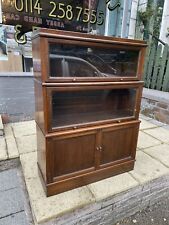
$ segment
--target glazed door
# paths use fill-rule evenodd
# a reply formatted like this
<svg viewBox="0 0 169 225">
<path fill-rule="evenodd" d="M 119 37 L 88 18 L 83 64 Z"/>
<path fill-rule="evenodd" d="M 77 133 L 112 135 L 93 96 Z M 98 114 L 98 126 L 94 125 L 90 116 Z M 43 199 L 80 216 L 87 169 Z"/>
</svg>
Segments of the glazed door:
<svg viewBox="0 0 169 225">
<path fill-rule="evenodd" d="M 139 121 L 135 124 L 129 125 L 124 125 L 112 128 L 103 129 L 101 133 L 101 145 L 99 146 L 100 154 L 100 167 L 112 166 L 110 165 L 112 164 L 119 163 L 130 159 L 134 159 L 135 155 L 135 151 L 137 142 L 137 138 L 139 125 Z"/>
<path fill-rule="evenodd" d="M 69 86 L 65 88 L 61 87 L 49 87 L 45 90 L 47 102 L 46 107 L 48 117 L 47 118 L 47 132 L 53 133 L 55 131 L 71 130 L 75 130 L 80 128 L 89 127 L 119 122 L 128 121 L 133 119 L 137 119 L 140 106 L 140 102 L 139 97 L 141 95 L 142 87 L 142 83 L 137 82 L 134 84 L 130 83 L 130 85 L 125 83 L 121 83 L 120 85 L 113 84 L 109 86 L 104 85 L 96 86 L 92 85 L 79 87 L 80 86 Z"/>
<path fill-rule="evenodd" d="M 96 131 L 91 131 L 89 132 L 72 134 L 65 136 L 65 135 L 58 137 L 52 138 L 51 142 L 50 142 L 52 153 L 52 160 L 51 160 L 53 168 L 53 177 L 55 180 L 64 179 L 74 176 L 78 176 L 78 175 L 93 171 L 95 170 L 96 140 Z"/>
</svg>

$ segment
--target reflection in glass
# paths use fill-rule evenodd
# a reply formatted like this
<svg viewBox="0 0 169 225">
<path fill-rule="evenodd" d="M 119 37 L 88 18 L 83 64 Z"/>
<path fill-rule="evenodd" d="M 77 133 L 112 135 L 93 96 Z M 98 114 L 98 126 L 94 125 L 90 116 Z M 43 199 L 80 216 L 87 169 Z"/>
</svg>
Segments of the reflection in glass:
<svg viewBox="0 0 169 225">
<path fill-rule="evenodd" d="M 130 89 L 106 90 L 103 89 L 99 90 L 72 91 L 65 92 L 53 91 L 52 94 L 52 127 L 59 127 L 83 124 L 88 123 L 100 121 L 130 117 L 134 115 L 135 102 L 136 94 L 136 89 Z"/>
<path fill-rule="evenodd" d="M 111 77 L 136 77 L 137 69 L 137 65 L 139 52 L 132 50 L 124 50 L 93 48 L 83 47 L 71 45 L 62 45 L 50 44 L 50 55 L 49 53 L 50 61 L 50 76 L 53 77 Z"/>
</svg>

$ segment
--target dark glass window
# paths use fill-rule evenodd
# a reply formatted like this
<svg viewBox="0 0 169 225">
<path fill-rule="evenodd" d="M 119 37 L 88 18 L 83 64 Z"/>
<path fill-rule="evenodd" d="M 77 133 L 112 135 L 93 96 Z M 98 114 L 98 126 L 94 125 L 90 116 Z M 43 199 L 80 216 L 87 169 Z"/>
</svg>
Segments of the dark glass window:
<svg viewBox="0 0 169 225">
<path fill-rule="evenodd" d="M 135 103 L 136 93 L 136 89 L 130 89 L 126 89 L 104 90 L 105 89 L 97 90 L 73 91 L 67 91 L 63 92 L 59 91 L 52 91 L 52 127 L 58 127 L 67 126 L 78 125 L 100 121 L 116 119 L 134 116 Z"/>
<path fill-rule="evenodd" d="M 54 44 L 50 44 L 50 77 L 59 77 L 60 75 L 63 77 L 122 77 L 136 77 L 139 52 L 140 51 L 128 50 L 122 50 L 114 49 L 106 48 L 108 49 L 98 48 L 93 48 L 85 47 L 70 45 Z M 58 71 L 62 71 L 63 72 L 58 74 Z M 63 63 L 57 63 L 61 61 Z M 60 66 L 63 68 L 58 68 Z"/>
<path fill-rule="evenodd" d="M 24 72 L 32 72 L 33 70 L 33 62 L 32 58 L 28 58 L 24 57 Z"/>
<path fill-rule="evenodd" d="M 62 63 L 63 59 L 61 58 L 56 58 L 58 59 L 54 58 L 51 58 L 50 68 L 51 74 L 55 74 L 57 78 L 58 77 L 62 77 L 63 76 L 63 72 L 62 69 L 63 71 Z"/>
<path fill-rule="evenodd" d="M 70 77 L 88 77 L 99 76 L 99 74 L 101 74 L 94 66 L 86 61 L 86 63 L 84 60 L 77 58 L 78 59 L 74 58 L 76 59 L 70 59 L 66 60 L 68 64 L 69 74 Z"/>
</svg>

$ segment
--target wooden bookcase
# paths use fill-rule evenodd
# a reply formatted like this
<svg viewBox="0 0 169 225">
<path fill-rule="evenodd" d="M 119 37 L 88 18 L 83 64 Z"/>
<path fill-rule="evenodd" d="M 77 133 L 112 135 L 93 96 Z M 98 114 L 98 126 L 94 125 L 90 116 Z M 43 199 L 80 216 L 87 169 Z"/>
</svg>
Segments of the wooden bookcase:
<svg viewBox="0 0 169 225">
<path fill-rule="evenodd" d="M 99 36 L 87 34 L 45 29 L 41 29 L 34 34 L 32 39 L 33 47 L 33 60 L 35 79 L 35 95 L 36 109 L 35 116 L 37 127 L 37 145 L 39 173 L 46 192 L 47 196 L 53 195 L 59 193 L 103 179 L 114 175 L 132 170 L 134 166 L 139 126 L 139 114 L 143 84 L 141 80 L 143 72 L 143 66 L 146 47 L 146 43 L 142 41 Z"/>
</svg>

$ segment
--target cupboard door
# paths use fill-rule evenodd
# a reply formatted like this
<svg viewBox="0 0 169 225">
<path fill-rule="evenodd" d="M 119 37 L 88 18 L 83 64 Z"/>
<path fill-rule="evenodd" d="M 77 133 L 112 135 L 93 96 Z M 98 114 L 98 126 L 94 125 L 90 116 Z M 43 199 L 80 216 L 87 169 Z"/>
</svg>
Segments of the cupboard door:
<svg viewBox="0 0 169 225">
<path fill-rule="evenodd" d="M 101 166 L 105 166 L 120 160 L 126 160 L 130 158 L 130 159 L 135 157 L 135 152 L 137 141 L 138 130 L 139 124 L 135 125 L 126 126 L 128 125 L 117 127 L 119 128 L 106 129 L 102 130 L 102 135 L 100 160 L 100 164 Z"/>
<path fill-rule="evenodd" d="M 54 137 L 51 143 L 53 157 L 52 162 L 53 160 L 53 177 L 58 178 L 56 177 L 69 176 L 77 175 L 82 173 L 89 172 L 95 170 L 95 159 L 96 137 L 96 131 L 92 131 L 84 134 L 75 134 L 67 136 L 63 136 L 55 138 Z"/>
</svg>

